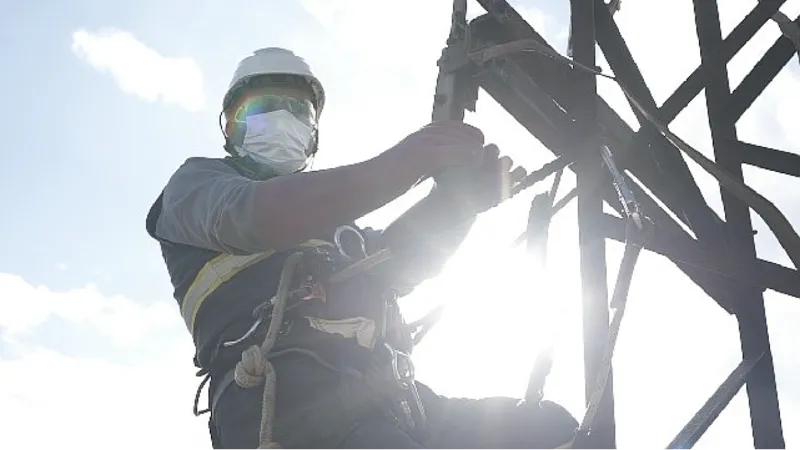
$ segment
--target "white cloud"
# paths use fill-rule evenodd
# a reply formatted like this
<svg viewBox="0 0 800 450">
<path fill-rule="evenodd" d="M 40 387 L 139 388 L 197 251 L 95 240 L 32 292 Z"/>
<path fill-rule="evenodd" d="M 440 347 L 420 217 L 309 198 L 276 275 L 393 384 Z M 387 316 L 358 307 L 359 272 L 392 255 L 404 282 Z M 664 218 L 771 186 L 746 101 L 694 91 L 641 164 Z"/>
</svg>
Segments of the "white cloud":
<svg viewBox="0 0 800 450">
<path fill-rule="evenodd" d="M 191 412 L 195 389 L 199 380 L 193 376 L 192 345 L 176 311 L 166 301 L 153 306 L 146 306 L 121 296 L 105 296 L 92 287 L 60 292 L 33 286 L 14 275 L 0 274 L 0 349 L 4 350 L 0 359 L 0 421 L 4 424 L 0 439 L 1 448 L 25 448 L 79 444 L 85 448 L 104 448 L 110 445 L 126 448 L 166 447 L 183 448 L 209 448 L 206 423 L 208 415 L 196 419 Z M 61 317 L 68 324 L 60 339 L 76 332 L 112 346 L 112 350 L 100 351 L 84 349 L 86 356 L 72 357 L 55 350 L 59 342 L 33 343 L 35 338 L 41 338 L 35 327 L 51 317 Z"/>
<path fill-rule="evenodd" d="M 0 326 L 4 331 L 3 336 L 7 339 L 18 337 L 51 318 L 56 317 L 82 327 L 87 327 L 120 345 L 134 345 L 140 343 L 157 327 L 169 327 L 175 325 L 175 308 L 173 304 L 160 303 L 144 306 L 121 296 L 108 297 L 99 292 L 96 287 L 92 285 L 64 292 L 54 292 L 43 286 L 32 286 L 20 277 L 14 275 L 0 273 L 0 290 L 3 294 L 0 298 Z"/>
<path fill-rule="evenodd" d="M 44 348 L 29 348 L 22 359 L 0 361 L 0 420 L 4 424 L 0 444 L 4 448 L 39 448 L 54 446 L 73 446 L 79 444 L 83 448 L 106 448 L 110 446 L 124 448 L 209 448 L 206 425 L 207 415 L 197 419 L 190 413 L 196 382 L 187 366 L 160 360 L 132 367 L 93 359 L 70 358 Z M 186 361 L 186 351 L 172 355 Z"/>
<path fill-rule="evenodd" d="M 190 111 L 198 111 L 204 105 L 203 75 L 201 70 L 193 59 L 185 57 L 169 57 L 162 55 L 156 50 L 139 41 L 134 35 L 126 31 L 110 28 L 92 32 L 82 29 L 74 31 L 72 35 L 72 51 L 100 72 L 108 73 L 113 77 L 119 88 L 148 102 L 164 101 L 164 103 L 175 104 Z"/>
</svg>

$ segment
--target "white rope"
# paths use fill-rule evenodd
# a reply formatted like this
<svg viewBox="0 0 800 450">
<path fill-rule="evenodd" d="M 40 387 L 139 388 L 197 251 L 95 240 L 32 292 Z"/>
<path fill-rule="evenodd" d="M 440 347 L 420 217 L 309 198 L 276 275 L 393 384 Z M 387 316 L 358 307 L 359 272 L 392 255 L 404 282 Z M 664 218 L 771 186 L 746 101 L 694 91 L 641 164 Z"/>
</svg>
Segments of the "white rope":
<svg viewBox="0 0 800 450">
<path fill-rule="evenodd" d="M 275 413 L 276 381 L 277 382 L 275 370 L 268 358 L 269 353 L 277 340 L 279 330 L 283 321 L 283 315 L 289 294 L 291 284 L 295 269 L 301 261 L 303 254 L 298 252 L 289 256 L 284 264 L 273 307 L 270 323 L 264 340 L 261 346 L 254 345 L 244 350 L 241 357 L 235 368 L 234 376 L 236 384 L 245 389 L 256 387 L 263 383 L 264 387 L 262 403 L 261 422 L 259 437 L 259 448 L 280 448 L 279 444 L 273 440 L 273 425 Z"/>
</svg>

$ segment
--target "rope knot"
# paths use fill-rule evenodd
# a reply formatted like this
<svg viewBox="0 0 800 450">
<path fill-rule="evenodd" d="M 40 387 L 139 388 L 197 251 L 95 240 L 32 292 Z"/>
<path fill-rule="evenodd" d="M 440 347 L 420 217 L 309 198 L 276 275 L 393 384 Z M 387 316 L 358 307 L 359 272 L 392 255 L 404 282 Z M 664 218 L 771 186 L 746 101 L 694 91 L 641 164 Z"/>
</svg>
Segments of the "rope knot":
<svg viewBox="0 0 800 450">
<path fill-rule="evenodd" d="M 237 364 L 235 368 L 234 377 L 237 385 L 245 389 L 256 387 L 264 383 L 269 370 L 267 358 L 262 352 L 260 346 L 254 345 L 242 351 L 241 359 Z"/>
</svg>

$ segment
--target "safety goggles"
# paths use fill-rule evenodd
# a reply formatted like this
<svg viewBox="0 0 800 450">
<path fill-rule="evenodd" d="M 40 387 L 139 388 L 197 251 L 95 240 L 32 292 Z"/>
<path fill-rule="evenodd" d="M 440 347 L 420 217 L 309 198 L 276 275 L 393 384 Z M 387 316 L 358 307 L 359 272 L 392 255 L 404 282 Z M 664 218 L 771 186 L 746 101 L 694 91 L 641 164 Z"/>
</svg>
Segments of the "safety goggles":
<svg viewBox="0 0 800 450">
<path fill-rule="evenodd" d="M 283 110 L 288 112 L 307 125 L 315 128 L 316 122 L 316 110 L 312 101 L 284 95 L 266 94 L 251 97 L 241 104 L 235 113 L 234 120 L 238 122 L 246 122 L 246 118 L 249 116 Z"/>
</svg>

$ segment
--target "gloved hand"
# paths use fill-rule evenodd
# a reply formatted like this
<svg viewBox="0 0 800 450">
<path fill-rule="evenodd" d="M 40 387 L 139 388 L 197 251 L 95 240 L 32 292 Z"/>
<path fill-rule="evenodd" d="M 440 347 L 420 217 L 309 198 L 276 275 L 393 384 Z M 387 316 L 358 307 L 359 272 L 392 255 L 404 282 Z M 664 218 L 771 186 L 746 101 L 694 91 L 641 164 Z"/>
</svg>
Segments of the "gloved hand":
<svg viewBox="0 0 800 450">
<path fill-rule="evenodd" d="M 461 211 L 471 214 L 479 214 L 497 205 L 510 196 L 511 188 L 521 181 L 528 173 L 523 167 L 514 167 L 513 159 L 507 156 L 500 156 L 499 148 L 493 144 L 484 146 L 483 162 L 476 167 L 462 166 L 448 168 L 434 176 L 436 187 L 444 196 L 454 202 Z"/>
</svg>

